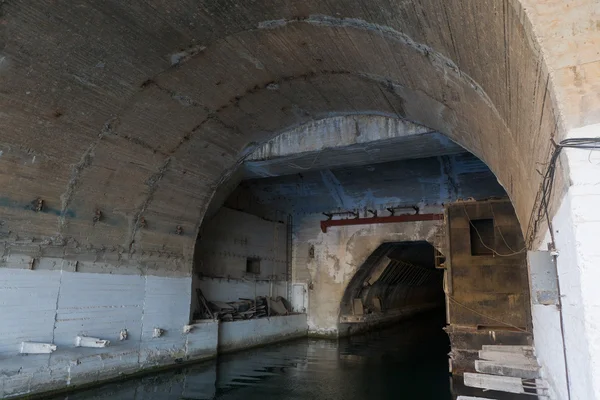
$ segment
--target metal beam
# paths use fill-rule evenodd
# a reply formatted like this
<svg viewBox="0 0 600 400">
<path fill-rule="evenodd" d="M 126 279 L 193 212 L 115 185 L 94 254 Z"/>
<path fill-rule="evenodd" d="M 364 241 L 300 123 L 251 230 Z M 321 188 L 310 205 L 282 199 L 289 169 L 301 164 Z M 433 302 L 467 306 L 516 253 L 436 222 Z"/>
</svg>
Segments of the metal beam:
<svg viewBox="0 0 600 400">
<path fill-rule="evenodd" d="M 326 233 L 328 227 L 339 226 L 362 225 L 393 223 L 398 223 L 420 221 L 424 221 L 443 220 L 443 214 L 414 214 L 412 215 L 401 215 L 381 217 L 361 218 L 330 220 L 321 221 L 321 228 L 322 232 Z"/>
</svg>

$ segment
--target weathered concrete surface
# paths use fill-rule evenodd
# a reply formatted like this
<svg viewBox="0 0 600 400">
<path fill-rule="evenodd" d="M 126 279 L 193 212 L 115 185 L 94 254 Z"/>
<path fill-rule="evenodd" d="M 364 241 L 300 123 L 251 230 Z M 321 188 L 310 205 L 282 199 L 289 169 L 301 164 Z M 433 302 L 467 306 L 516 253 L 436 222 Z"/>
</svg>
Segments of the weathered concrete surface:
<svg viewBox="0 0 600 400">
<path fill-rule="evenodd" d="M 428 128 L 405 120 L 377 115 L 348 115 L 332 117 L 310 122 L 289 130 L 274 138 L 258 148 L 246 158 L 246 163 L 250 162 L 271 160 L 288 156 L 298 157 L 307 153 L 312 154 L 328 150 L 339 150 L 356 145 L 368 145 L 374 142 L 417 137 L 433 132 Z M 460 148 L 445 138 L 446 142 L 439 143 L 440 147 L 445 145 L 461 152 Z M 423 158 L 418 156 L 413 158 Z"/>
<path fill-rule="evenodd" d="M 443 276 L 442 271 L 435 269 L 435 249 L 430 243 L 423 241 L 416 242 L 386 243 L 381 245 L 363 262 L 346 287 L 340 305 L 338 335 L 349 335 L 377 328 L 435 308 L 444 309 Z M 359 305 L 354 303 L 360 299 Z"/>
<path fill-rule="evenodd" d="M 511 204 L 506 199 L 480 202 L 457 202 L 447 206 L 447 237 L 449 250 L 445 264 L 447 271 L 446 287 L 448 314 L 448 323 L 460 326 L 484 327 L 495 327 L 499 329 L 519 329 L 531 332 L 531 323 L 529 295 L 529 283 L 527 278 L 526 253 L 525 244 Z M 491 221 L 491 232 L 482 231 L 473 224 L 482 220 Z M 473 254 L 474 243 L 482 243 L 487 254 Z"/>
<path fill-rule="evenodd" d="M 207 209 L 205 219 L 212 218 L 241 182 L 251 178 L 280 176 L 326 169 L 355 167 L 359 165 L 376 164 L 385 162 L 464 153 L 464 149 L 441 134 L 405 120 L 377 115 L 345 115 L 325 118 L 305 123 L 270 140 L 244 157 L 244 161 L 216 190 Z M 262 207 L 257 211 L 254 203 L 252 210 L 261 216 L 275 219 L 279 216 L 270 207 Z M 253 193 L 247 200 L 257 196 Z M 239 200 L 236 205 L 240 206 Z"/>
<path fill-rule="evenodd" d="M 189 360 L 215 357 L 217 348 L 217 323 L 200 323 L 188 334 L 183 334 L 183 326 L 189 323 L 190 278 L 164 278 L 150 276 L 95 274 L 56 270 L 50 271 L 36 271 L 2 268 L 0 272 L 0 302 L 6 322 L 0 328 L 2 339 L 0 349 L 0 396 L 5 397 L 94 382 L 136 372 L 142 369 L 171 364 L 178 360 Z M 53 354 L 23 356 L 19 355 L 20 341 L 35 341 L 57 344 L 57 349 Z M 111 346 L 99 349 L 75 347 L 75 338 L 82 335 L 111 340 Z M 161 328 L 166 332 L 159 338 L 152 338 L 153 328 Z M 120 341 L 119 336 L 122 329 L 128 330 L 127 340 Z"/>
<path fill-rule="evenodd" d="M 420 241 L 418 240 L 433 241 L 438 223 L 430 221 L 400 224 L 381 224 L 365 226 L 350 226 L 331 229 L 325 234 L 320 231 L 318 222 L 323 216 L 313 215 L 297 221 L 294 230 L 293 282 L 308 282 L 309 294 L 308 324 L 310 333 L 326 336 L 337 336 L 341 300 L 348 285 L 363 262 L 384 242 Z"/>
<path fill-rule="evenodd" d="M 381 329 L 387 326 L 391 326 L 405 319 L 410 318 L 419 314 L 434 310 L 440 307 L 440 302 L 424 303 L 416 305 L 407 305 L 393 310 L 389 310 L 385 313 L 371 314 L 365 317 L 364 322 L 358 323 L 344 323 L 341 318 L 338 325 L 337 336 L 340 337 L 348 336 Z M 321 336 L 317 333 L 312 333 L 313 336 Z"/>
<path fill-rule="evenodd" d="M 195 271 L 206 276 L 240 279 L 245 278 L 254 278 L 246 273 L 246 259 L 252 257 L 260 259 L 260 273 L 256 274 L 257 279 L 263 280 L 272 277 L 278 280 L 286 280 L 286 262 L 287 228 L 284 223 L 269 221 L 254 215 L 223 207 L 216 216 L 205 224 L 199 235 L 195 263 Z"/>
<path fill-rule="evenodd" d="M 1 4 L 0 80 L 2 84 L 0 130 L 0 206 L 3 267 L 24 266 L 46 257 L 90 263 L 95 272 L 133 271 L 139 265 L 146 275 L 190 277 L 195 236 L 213 192 L 252 148 L 286 130 L 326 116 L 372 114 L 406 118 L 443 133 L 484 159 L 511 196 L 524 232 L 540 183 L 537 167 L 548 159 L 551 137 L 561 139 L 572 129 L 599 122 L 600 57 L 598 53 L 600 4 L 593 0 L 506 0 L 449 0 L 442 5 L 429 1 L 396 2 L 348 0 L 296 2 L 137 4 L 83 2 L 79 5 L 18 1 Z M 595 260 L 594 246 L 579 243 L 577 237 L 598 227 L 587 225 L 561 241 L 583 264 L 585 273 L 576 273 L 573 297 L 590 302 L 584 311 L 594 317 L 575 320 L 581 311 L 573 311 L 572 333 L 580 332 L 582 321 L 596 321 L 595 302 L 587 265 Z M 600 397 L 595 329 L 586 325 L 585 351 L 594 354 L 578 381 L 582 398 Z M 594 217 L 594 210 L 576 211 L 568 207 L 564 221 L 572 221 L 573 215 Z M 559 189 L 552 204 L 553 216 L 563 192 Z M 38 213 L 31 208 L 41 197 L 45 205 Z M 569 185 L 568 177 L 560 176 L 558 187 Z"/>
<path fill-rule="evenodd" d="M 204 224 L 199 234 L 195 257 L 192 293 L 193 293 L 192 309 L 196 310 L 200 305 L 196 298 L 195 289 L 200 288 L 207 299 L 213 301 L 236 301 L 240 298 L 253 298 L 257 296 L 288 297 L 287 227 L 284 223 L 269 221 L 254 215 L 222 207 L 215 216 Z M 248 258 L 260 259 L 260 270 L 258 274 L 246 272 Z"/>
<path fill-rule="evenodd" d="M 219 330 L 219 341 L 218 350 L 223 352 L 234 351 L 294 338 L 306 336 L 307 330 L 307 314 L 294 314 L 286 316 L 276 316 L 268 318 L 261 318 L 248 320 L 227 322 L 221 322 Z"/>
<path fill-rule="evenodd" d="M 539 180 L 534 165 L 547 159 L 551 134 L 562 135 L 556 109 L 572 98 L 583 100 L 562 108 L 564 120 L 571 127 L 592 119 L 598 104 L 593 87 L 597 79 L 598 57 L 592 44 L 598 34 L 592 23 L 599 7 L 591 0 L 568 4 L 555 0 L 539 5 L 514 0 L 506 3 L 452 1 L 442 6 L 425 2 L 369 4 L 368 10 L 358 1 L 301 3 L 216 5 L 212 4 L 133 6 L 112 3 L 100 7 L 89 1 L 86 8 L 12 1 L 3 5 L 3 135 L 0 161 L 4 231 L 12 243 L 18 238 L 56 243 L 75 240 L 83 254 L 114 247 L 142 256 L 159 249 L 187 262 L 192 258 L 195 235 L 213 190 L 253 142 L 257 143 L 305 122 L 337 114 L 375 114 L 404 117 L 446 134 L 488 162 L 513 199 L 521 222 L 527 222 Z M 35 214 L 25 208 L 38 196 L 45 200 L 45 211 Z M 573 48 L 555 45 L 566 36 L 575 40 Z M 105 222 L 93 225 L 94 210 L 101 209 Z M 182 226 L 184 235 L 173 235 L 176 225 Z M 147 221 L 147 228 L 139 229 L 141 216 Z M 554 14 L 562 17 L 548 24 Z M 534 32 L 543 39 L 538 46 Z M 555 96 L 553 87 L 562 87 Z"/>
<path fill-rule="evenodd" d="M 368 210 L 377 210 L 382 215 L 388 215 L 387 207 L 443 205 L 442 204 L 464 198 L 485 199 L 491 197 L 505 197 L 506 193 L 498 183 L 497 179 L 485 164 L 469 153 L 460 153 L 451 155 L 371 164 L 364 166 L 352 166 L 311 171 L 299 171 L 291 175 L 244 181 L 232 194 L 225 204 L 231 207 L 260 213 L 275 209 L 294 214 L 297 218 L 314 213 L 358 210 L 366 215 Z"/>
<path fill-rule="evenodd" d="M 463 153 L 464 149 L 441 134 L 404 120 L 368 115 L 353 115 L 329 118 L 308 123 L 279 135 L 259 148 L 247 158 L 243 165 L 245 179 L 287 175 L 312 171 L 420 158 Z"/>
</svg>

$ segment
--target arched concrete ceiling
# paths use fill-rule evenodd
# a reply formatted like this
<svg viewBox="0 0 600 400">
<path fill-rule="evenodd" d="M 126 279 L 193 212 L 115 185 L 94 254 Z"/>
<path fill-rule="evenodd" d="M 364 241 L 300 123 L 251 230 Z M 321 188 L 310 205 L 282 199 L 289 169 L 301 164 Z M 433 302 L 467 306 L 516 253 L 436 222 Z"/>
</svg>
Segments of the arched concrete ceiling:
<svg viewBox="0 0 600 400">
<path fill-rule="evenodd" d="M 293 174 L 276 177 L 254 179 L 243 181 L 225 202 L 227 207 L 278 220 L 290 213 L 299 218 L 304 214 L 318 214 L 332 212 L 358 211 L 368 216 L 367 209 L 376 210 L 382 215 L 388 215 L 387 208 L 419 206 L 423 209 L 441 210 L 443 204 L 461 199 L 472 198 L 476 200 L 506 197 L 506 194 L 486 165 L 471 154 L 465 152 L 448 156 L 430 157 L 417 159 L 399 160 L 384 163 L 323 168 L 311 171 L 297 171 Z"/>
<path fill-rule="evenodd" d="M 531 31 L 539 25 L 545 48 L 552 47 L 552 38 L 585 15 L 574 14 L 542 31 L 552 18 L 536 7 L 526 12 L 517 0 L 386 1 L 225 1 L 131 2 L 81 0 L 75 3 L 13 1 L 1 3 L 2 50 L 0 59 L 0 82 L 2 103 L 0 148 L 1 230 L 8 247 L 35 245 L 60 254 L 114 253 L 113 258 L 164 255 L 173 260 L 191 261 L 196 232 L 213 192 L 251 149 L 276 135 L 308 121 L 336 115 L 376 114 L 407 119 L 442 132 L 483 159 L 492 169 L 512 197 L 522 223 L 528 220 L 539 179 L 534 166 L 548 157 L 550 137 L 557 133 L 557 114 L 548 70 Z M 552 68 L 560 57 L 565 67 L 581 60 L 565 60 L 554 48 L 547 54 Z M 587 32 L 572 32 L 576 45 L 584 46 Z M 44 201 L 43 212 L 34 213 L 30 203 L 41 197 Z M 546 5 L 558 14 L 561 0 L 552 0 Z M 586 88 L 593 82 L 591 72 L 579 80 Z M 569 125 L 578 124 L 571 109 L 565 117 Z M 585 7 L 597 9 L 590 0 L 581 0 Z M 102 220 L 94 222 L 96 209 L 102 212 Z M 183 228 L 183 234 L 175 235 L 177 224 Z"/>
</svg>

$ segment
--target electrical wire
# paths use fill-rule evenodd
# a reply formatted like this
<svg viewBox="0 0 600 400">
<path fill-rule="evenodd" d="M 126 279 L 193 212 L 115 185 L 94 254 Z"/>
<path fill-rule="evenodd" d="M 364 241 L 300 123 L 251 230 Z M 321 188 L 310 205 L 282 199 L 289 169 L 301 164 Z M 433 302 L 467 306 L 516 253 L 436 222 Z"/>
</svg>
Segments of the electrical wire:
<svg viewBox="0 0 600 400">
<path fill-rule="evenodd" d="M 511 324 L 495 318 L 489 316 L 481 313 L 461 303 L 455 299 L 455 298 L 448 294 L 445 295 L 451 300 L 451 301 L 460 306 L 472 312 L 488 319 L 499 323 L 505 326 L 507 326 L 515 329 L 522 332 L 526 333 L 530 333 L 530 332 L 517 326 Z"/>
<path fill-rule="evenodd" d="M 494 224 L 497 229 L 500 236 L 505 245 L 509 250 L 515 254 L 519 254 L 526 251 L 527 250 L 527 246 L 525 245 L 521 250 L 517 251 L 511 248 L 508 244 L 500 228 L 500 227 L 495 224 Z M 493 210 L 493 208 L 492 203 L 489 203 L 490 207 L 490 210 L 494 221 L 496 221 L 495 214 Z"/>
<path fill-rule="evenodd" d="M 547 223 L 551 238 L 552 244 L 555 249 L 556 245 L 550 217 L 549 206 L 554 186 L 556 168 L 556 164 L 563 149 L 567 148 L 587 150 L 600 150 L 600 137 L 594 138 L 574 138 L 566 139 L 557 144 L 553 142 L 554 146 L 554 150 L 551 156 L 546 170 L 543 175 L 542 183 L 536 199 L 536 205 L 533 210 L 530 219 L 528 241 L 531 247 L 539 230 L 541 222 L 545 219 Z"/>
<path fill-rule="evenodd" d="M 562 149 L 566 148 L 588 150 L 600 150 L 600 137 L 594 138 L 576 138 L 566 139 L 557 144 L 553 140 L 554 149 L 546 170 L 543 176 L 542 183 L 537 195 L 530 219 L 530 223 L 528 229 L 529 235 L 528 240 L 529 246 L 532 246 L 536 237 L 542 221 L 545 217 L 551 239 L 552 250 L 556 250 L 556 243 L 550 215 L 549 206 L 552 196 L 557 162 L 561 153 Z M 560 311 L 560 326 L 563 343 L 563 353 L 568 399 L 571 399 L 571 388 L 570 377 L 565 337 L 564 316 L 563 318 L 560 282 L 557 274 L 558 302 L 558 307 Z"/>
<path fill-rule="evenodd" d="M 519 251 L 516 252 L 509 248 L 509 250 L 513 251 L 512 253 L 504 254 L 499 253 L 493 248 L 486 245 L 480 233 L 473 223 L 469 216 L 465 206 L 463 203 L 463 209 L 466 216 L 471 226 L 475 231 L 477 234 L 482 245 L 487 249 L 491 251 L 494 255 L 502 257 L 509 257 L 524 253 L 526 251 L 526 247 L 525 247 Z M 502 237 L 503 241 L 504 239 L 502 233 L 500 233 Z M 505 243 L 506 245 L 506 241 L 504 241 Z"/>
<path fill-rule="evenodd" d="M 322 152 L 322 149 L 320 152 L 319 150 L 311 162 L 310 166 L 306 167 L 303 167 L 291 162 L 288 162 L 288 165 L 296 169 L 303 170 L 308 170 L 312 169 Z"/>
</svg>

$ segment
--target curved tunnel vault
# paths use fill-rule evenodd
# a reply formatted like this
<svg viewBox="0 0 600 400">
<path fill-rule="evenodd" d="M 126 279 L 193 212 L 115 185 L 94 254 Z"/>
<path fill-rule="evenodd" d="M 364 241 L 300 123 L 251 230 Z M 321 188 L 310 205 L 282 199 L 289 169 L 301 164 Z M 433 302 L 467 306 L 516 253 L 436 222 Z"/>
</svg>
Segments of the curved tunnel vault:
<svg viewBox="0 0 600 400">
<path fill-rule="evenodd" d="M 435 309 L 443 309 L 445 300 L 443 286 L 443 274 L 441 270 L 436 270 L 436 260 L 437 250 L 429 243 L 425 241 L 386 243 L 379 246 L 362 264 L 348 284 L 340 304 L 340 326 L 339 331 L 341 335 L 351 334 L 372 329 L 385 324 L 390 324 L 419 313 Z"/>
<path fill-rule="evenodd" d="M 411 121 L 446 135 L 485 162 L 511 198 L 523 232 L 531 232 L 529 248 L 538 248 L 546 232 L 532 232 L 530 220 L 540 186 L 539 165 L 545 165 L 554 145 L 570 131 L 600 122 L 597 19 L 600 9 L 596 1 L 470 0 L 388 2 L 383 0 L 247 2 L 146 2 L 142 4 L 82 0 L 77 4 L 15 0 L 0 4 L 0 76 L 2 112 L 0 116 L 0 216 L 1 268 L 12 284 L 5 301 L 15 318 L 25 314 L 19 307 L 35 307 L 41 300 L 13 294 L 34 286 L 45 304 L 56 305 L 42 312 L 43 328 L 28 326 L 26 338 L 70 346 L 76 334 L 108 335 L 115 342 L 126 325 L 137 354 L 130 368 L 170 362 L 178 355 L 165 349 L 184 348 L 185 337 L 167 335 L 164 342 L 150 340 L 163 323 L 178 331 L 189 322 L 189 303 L 196 238 L 212 198 L 245 159 L 266 141 L 307 123 L 338 116 L 377 115 Z M 577 247 L 567 286 L 576 298 L 595 295 L 584 283 L 593 281 L 588 258 L 576 252 L 594 248 L 570 236 L 590 236 L 563 228 L 557 240 L 565 247 Z M 76 297 L 83 287 L 91 304 L 102 313 L 127 300 L 127 308 L 114 324 L 102 324 L 102 318 L 69 318 L 69 310 L 87 306 Z M 566 306 L 572 323 L 567 335 L 572 348 L 578 350 L 577 332 L 585 331 L 587 349 L 593 353 L 597 334 L 583 323 L 592 309 L 571 304 Z M 118 276 L 132 292 L 107 299 L 93 294 L 113 286 L 111 277 Z M 24 336 L 8 330 L 6 341 L 0 342 L 0 353 L 13 354 Z M 600 392 L 591 375 L 579 379 L 583 399 Z M 598 366 L 590 358 L 580 362 L 575 350 L 570 357 L 579 370 L 597 374 Z M 557 186 L 597 183 L 583 174 L 577 180 L 557 173 Z M 560 222 L 577 218 L 577 201 L 567 202 Z M 563 191 L 556 189 L 549 214 L 556 214 Z M 65 365 L 48 363 L 61 369 L 47 374 L 57 376 L 66 372 Z M 581 171 L 569 158 L 568 170 Z"/>
<path fill-rule="evenodd" d="M 72 238 L 76 246 L 92 248 L 91 252 L 117 254 L 123 263 L 130 257 L 146 259 L 148 265 L 161 264 L 157 252 L 180 260 L 182 273 L 189 273 L 195 236 L 212 193 L 248 148 L 303 122 L 334 114 L 378 113 L 410 119 L 445 133 L 484 160 L 496 174 L 514 200 L 524 230 L 535 198 L 535 163 L 546 158 L 549 147 L 547 138 L 557 129 L 544 64 L 536 48 L 531 45 L 529 26 L 521 23 L 519 3 L 511 2 L 505 8 L 492 1 L 471 6 L 470 23 L 463 23 L 460 2 L 446 4 L 443 9 L 425 2 L 362 7 L 360 2 L 339 2 L 327 6 L 309 3 L 301 7 L 283 3 L 269 10 L 247 5 L 243 11 L 203 4 L 194 12 L 177 7 L 160 14 L 169 16 L 157 23 L 155 9 L 121 7 L 68 9 L 53 5 L 51 10 L 4 5 L 9 30 L 29 25 L 36 44 L 26 35 L 9 35 L 5 49 L 5 88 L 13 100 L 6 107 L 3 166 L 12 170 L 2 176 L 33 176 L 32 180 L 20 179 L 18 185 L 8 185 L 4 208 L 15 216 L 5 221 L 4 229 L 21 238 L 30 237 L 60 245 Z M 95 20 L 97 26 L 129 26 L 120 37 L 98 32 L 99 41 L 87 43 L 85 52 L 66 26 L 57 28 L 39 19 L 45 14 L 58 15 L 65 20 Z M 66 70 L 53 53 L 38 40 L 64 42 L 69 66 Z M 19 208 L 39 197 L 46 205 L 33 224 L 25 222 L 33 215 Z M 18 65 L 37 65 L 35 48 L 46 48 L 48 63 L 27 73 Z M 67 91 L 36 89 L 31 84 L 40 77 Z M 504 41 L 485 26 L 511 27 Z M 97 209 L 101 211 L 105 224 L 92 224 Z M 130 17 L 138 12 L 148 16 L 146 24 Z M 69 143 L 70 152 L 63 153 L 61 143 Z M 507 51 L 518 55 L 506 61 Z M 163 27 L 160 37 L 155 26 Z"/>
</svg>

